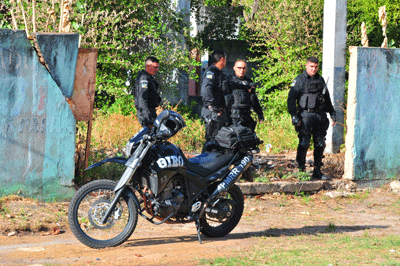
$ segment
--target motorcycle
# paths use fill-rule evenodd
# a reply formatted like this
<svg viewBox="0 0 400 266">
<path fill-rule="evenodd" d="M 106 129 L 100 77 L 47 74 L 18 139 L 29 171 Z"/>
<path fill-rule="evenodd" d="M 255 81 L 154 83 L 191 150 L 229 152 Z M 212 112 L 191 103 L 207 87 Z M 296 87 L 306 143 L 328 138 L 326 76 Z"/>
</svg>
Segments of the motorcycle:
<svg viewBox="0 0 400 266">
<path fill-rule="evenodd" d="M 244 198 L 240 188 L 234 184 L 251 164 L 253 159 L 253 154 L 259 152 L 258 145 L 263 142 L 258 139 L 250 146 L 238 145 L 233 148 L 225 148 L 216 144 L 208 151 L 192 158 L 186 158 L 181 149 L 167 141 L 186 125 L 183 118 L 176 112 L 169 110 L 164 110 L 156 119 L 151 129 L 144 127 L 128 141 L 124 150 L 128 157 L 115 157 L 105 159 L 90 166 L 86 170 L 94 168 L 108 162 L 123 164 L 127 167 L 118 182 L 110 180 L 97 180 L 89 182 L 76 191 L 71 200 L 68 212 L 68 220 L 70 228 L 77 239 L 83 244 L 95 249 L 117 246 L 125 242 L 133 233 L 137 224 L 139 215 L 155 225 L 166 223 L 185 223 L 192 222 L 196 224 L 199 243 L 202 244 L 200 234 L 210 237 L 222 237 L 228 234 L 236 227 L 240 220 L 244 209 Z"/>
</svg>

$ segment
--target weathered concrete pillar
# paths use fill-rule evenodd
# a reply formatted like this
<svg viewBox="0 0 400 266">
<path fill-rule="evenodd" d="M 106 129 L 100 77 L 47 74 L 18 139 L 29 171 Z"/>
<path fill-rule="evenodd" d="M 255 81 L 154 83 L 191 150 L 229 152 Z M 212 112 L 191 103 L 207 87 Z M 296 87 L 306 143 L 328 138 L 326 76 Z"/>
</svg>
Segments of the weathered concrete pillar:
<svg viewBox="0 0 400 266">
<path fill-rule="evenodd" d="M 350 62 L 347 109 L 347 127 L 344 178 L 356 180 L 388 180 L 399 177 L 400 171 L 400 140 L 399 136 L 400 128 L 400 84 L 399 80 L 400 74 L 400 49 L 357 47 L 350 47 Z"/>
<path fill-rule="evenodd" d="M 74 177 L 75 135 L 76 121 L 65 97 L 72 96 L 78 48 L 79 34 L 37 34 L 37 44 L 45 61 L 48 68 L 39 63 L 39 56 L 29 41 L 24 30 L 16 30 L 0 29 L 0 196 L 14 194 L 46 200 L 68 199 L 74 192 L 72 181 Z"/>
<path fill-rule="evenodd" d="M 334 126 L 330 125 L 327 134 L 326 148 L 324 152 L 331 153 L 339 153 L 340 145 L 344 143 L 343 137 L 344 131 L 344 105 L 345 83 L 345 68 L 346 62 L 345 58 L 346 54 L 346 32 L 347 22 L 346 18 L 347 14 L 347 0 L 330 0 L 328 1 L 324 1 L 324 17 L 323 40 L 323 67 L 322 71 L 325 81 L 327 81 L 328 89 L 330 93 L 332 102 L 335 108 L 337 115 L 337 122 Z"/>
</svg>

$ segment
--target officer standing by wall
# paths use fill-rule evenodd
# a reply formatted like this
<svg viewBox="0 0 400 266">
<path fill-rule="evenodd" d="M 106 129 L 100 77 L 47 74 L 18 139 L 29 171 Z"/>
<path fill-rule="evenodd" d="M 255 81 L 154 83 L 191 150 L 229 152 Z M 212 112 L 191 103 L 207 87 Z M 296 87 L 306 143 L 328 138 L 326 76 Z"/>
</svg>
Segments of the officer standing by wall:
<svg viewBox="0 0 400 266">
<path fill-rule="evenodd" d="M 157 116 L 156 109 L 159 105 L 161 101 L 161 98 L 158 92 L 159 88 L 159 84 L 154 78 L 159 70 L 159 60 L 155 57 L 151 56 L 146 58 L 145 63 L 145 69 L 139 72 L 135 82 L 134 94 L 135 98 L 135 105 L 137 112 L 137 117 L 139 122 L 142 126 L 146 126 L 152 128 L 155 120 Z"/>
<path fill-rule="evenodd" d="M 243 126 L 251 128 L 254 131 L 257 124 L 251 116 L 251 108 L 255 111 L 258 117 L 260 124 L 264 119 L 262 107 L 261 107 L 257 96 L 255 92 L 255 85 L 249 77 L 245 76 L 247 69 L 247 63 L 243 60 L 237 60 L 233 68 L 235 73 L 236 74 L 229 77 L 228 80 L 229 95 L 230 96 L 226 97 L 227 101 L 227 108 L 231 110 L 229 111 L 232 122 L 236 127 L 239 123 Z"/>
<path fill-rule="evenodd" d="M 216 50 L 211 54 L 212 65 L 206 69 L 202 78 L 202 85 L 201 90 L 203 105 L 201 116 L 205 124 L 205 137 L 206 141 L 203 148 L 203 152 L 205 152 L 208 146 L 213 140 L 217 133 L 226 122 L 227 118 L 226 111 L 226 105 L 224 95 L 225 91 L 227 91 L 226 79 L 221 70 L 226 66 L 226 55 L 224 51 L 220 50 Z"/>
<path fill-rule="evenodd" d="M 314 169 L 312 179 L 329 179 L 321 171 L 322 162 L 325 146 L 325 139 L 329 123 L 326 113 L 329 113 L 333 122 L 332 125 L 336 122 L 336 113 L 334 109 L 323 77 L 318 74 L 319 60 L 315 57 L 309 57 L 306 62 L 306 70 L 295 78 L 291 85 L 287 101 L 288 110 L 292 118 L 292 123 L 298 133 L 299 142 L 296 159 L 300 172 L 305 170 L 306 155 L 310 144 L 311 135 L 313 137 L 314 147 Z"/>
</svg>

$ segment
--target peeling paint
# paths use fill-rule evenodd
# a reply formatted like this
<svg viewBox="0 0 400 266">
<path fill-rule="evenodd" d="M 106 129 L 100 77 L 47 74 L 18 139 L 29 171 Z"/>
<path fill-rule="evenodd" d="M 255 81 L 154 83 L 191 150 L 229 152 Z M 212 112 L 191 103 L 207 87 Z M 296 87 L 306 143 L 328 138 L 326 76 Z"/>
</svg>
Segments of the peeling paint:
<svg viewBox="0 0 400 266">
<path fill-rule="evenodd" d="M 24 31 L 16 30 L 0 29 L 0 167 L 0 196 L 14 194 L 46 200 L 66 199 L 73 195 L 73 190 L 70 186 L 74 177 L 75 126 L 75 119 L 62 91 L 45 67 L 39 63 L 39 59 Z M 63 54 L 70 53 L 66 49 L 77 51 L 79 47 L 70 46 L 66 47 L 58 46 L 45 48 L 58 50 L 53 54 Z M 65 73 L 74 73 L 76 65 L 76 58 L 74 63 L 65 65 L 59 61 L 61 65 L 54 66 L 55 69 L 65 69 Z M 65 87 L 73 87 L 74 80 L 64 79 Z M 69 80 L 73 83 L 67 84 Z M 69 69 L 72 65 L 73 70 Z"/>
<path fill-rule="evenodd" d="M 350 47 L 350 74 L 347 113 L 347 124 L 345 174 L 345 178 L 359 180 L 385 179 L 398 177 L 400 166 L 400 139 L 398 135 L 400 131 L 400 49 L 371 48 L 363 47 Z"/>
</svg>

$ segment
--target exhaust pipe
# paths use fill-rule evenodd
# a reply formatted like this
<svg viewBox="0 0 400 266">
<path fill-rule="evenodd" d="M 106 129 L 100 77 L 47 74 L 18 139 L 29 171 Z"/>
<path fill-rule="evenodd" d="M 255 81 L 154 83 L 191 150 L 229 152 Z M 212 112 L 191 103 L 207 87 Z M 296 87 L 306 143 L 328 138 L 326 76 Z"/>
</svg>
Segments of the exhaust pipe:
<svg viewBox="0 0 400 266">
<path fill-rule="evenodd" d="M 251 164 L 254 155 L 248 154 L 242 160 L 240 164 L 233 168 L 227 176 L 222 181 L 215 190 L 210 197 L 210 201 L 211 200 L 215 198 L 221 193 L 225 191 L 230 188 L 245 171 Z"/>
</svg>

